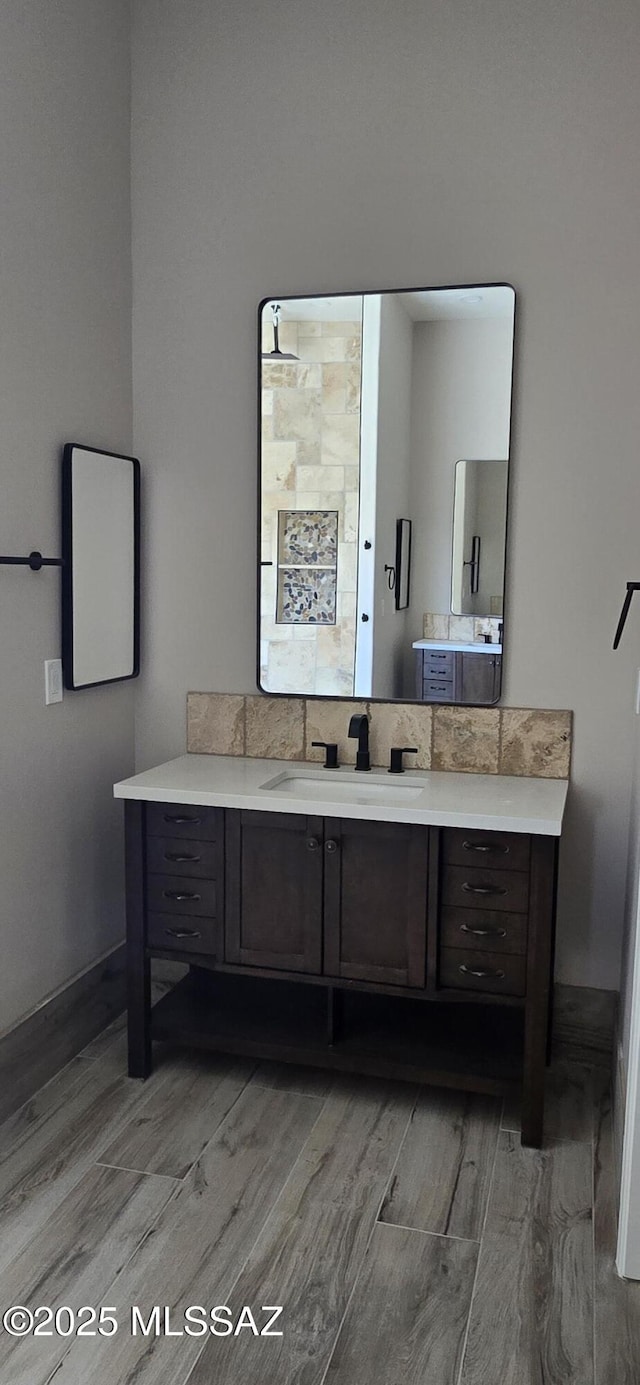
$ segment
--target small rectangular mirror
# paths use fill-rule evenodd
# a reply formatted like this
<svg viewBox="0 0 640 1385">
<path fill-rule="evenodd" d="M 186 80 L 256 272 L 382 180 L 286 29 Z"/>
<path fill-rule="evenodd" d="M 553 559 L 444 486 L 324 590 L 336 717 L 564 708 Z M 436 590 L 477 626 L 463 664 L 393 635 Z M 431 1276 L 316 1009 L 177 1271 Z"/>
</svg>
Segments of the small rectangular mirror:
<svg viewBox="0 0 640 1385">
<path fill-rule="evenodd" d="M 488 704 L 500 698 L 503 651 L 503 621 L 515 293 L 507 284 L 264 300 L 260 307 L 259 687 L 269 693 Z"/>
<path fill-rule="evenodd" d="M 63 674 L 66 689 L 75 690 L 132 678 L 139 673 L 139 462 L 133 458 L 68 443 L 63 453 L 62 614 Z"/>
</svg>

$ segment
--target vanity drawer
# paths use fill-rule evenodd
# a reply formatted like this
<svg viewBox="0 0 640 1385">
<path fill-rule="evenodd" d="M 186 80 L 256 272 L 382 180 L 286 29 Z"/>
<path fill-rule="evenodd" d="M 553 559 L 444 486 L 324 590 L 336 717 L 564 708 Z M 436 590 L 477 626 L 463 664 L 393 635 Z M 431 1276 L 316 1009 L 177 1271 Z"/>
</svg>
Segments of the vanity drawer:
<svg viewBox="0 0 640 1385">
<path fill-rule="evenodd" d="M 453 701 L 453 682 L 440 679 L 423 679 L 423 700 L 428 701 Z"/>
<path fill-rule="evenodd" d="M 440 941 L 443 948 L 470 949 L 522 955 L 526 953 L 528 921 L 526 914 L 496 911 L 488 909 L 447 908 L 442 911 Z"/>
<path fill-rule="evenodd" d="M 189 876 L 200 879 L 215 879 L 220 873 L 220 845 L 213 841 L 197 841 L 183 838 L 161 837 L 150 837 L 147 844 L 147 871 L 151 874 L 170 874 L 176 876 Z"/>
<path fill-rule="evenodd" d="M 443 871 L 443 885 L 442 902 L 445 907 L 463 907 L 469 910 L 485 909 L 523 913 L 528 912 L 529 878 L 528 873 L 488 867 L 446 865 Z"/>
<path fill-rule="evenodd" d="M 467 830 L 448 828 L 442 832 L 443 844 L 442 851 L 443 861 L 449 864 L 462 865 L 487 866 L 493 869 L 528 870 L 530 855 L 530 839 L 528 835 L 493 831 Z"/>
<path fill-rule="evenodd" d="M 454 653 L 445 651 L 430 650 L 423 653 L 423 678 L 426 680 L 434 678 L 448 680 L 453 679 L 453 665 Z"/>
<path fill-rule="evenodd" d="M 526 988 L 526 958 L 518 956 L 471 949 L 462 950 L 443 948 L 440 954 L 439 981 L 440 987 L 462 989 L 485 993 L 524 996 Z"/>
<path fill-rule="evenodd" d="M 211 841 L 221 839 L 223 827 L 223 809 L 204 807 L 195 805 L 165 804 L 148 803 L 146 815 L 147 835 Z"/>
<path fill-rule="evenodd" d="M 214 918 L 201 918 L 186 915 L 179 920 L 169 913 L 149 913 L 147 924 L 147 946 L 152 949 L 197 953 L 221 960 L 223 955 L 222 923 Z"/>
<path fill-rule="evenodd" d="M 216 882 L 193 877 L 157 874 L 147 876 L 147 905 L 149 912 L 162 912 L 174 915 L 210 916 L 215 917 L 217 910 L 217 893 Z"/>
</svg>

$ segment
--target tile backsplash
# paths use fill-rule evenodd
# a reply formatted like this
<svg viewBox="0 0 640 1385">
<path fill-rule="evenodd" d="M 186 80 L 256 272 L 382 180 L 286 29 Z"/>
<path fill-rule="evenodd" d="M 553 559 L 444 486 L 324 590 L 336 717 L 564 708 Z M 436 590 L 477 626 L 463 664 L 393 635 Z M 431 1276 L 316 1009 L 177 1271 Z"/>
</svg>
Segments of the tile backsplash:
<svg viewBox="0 0 640 1385">
<path fill-rule="evenodd" d="M 448 613 L 424 612 L 423 617 L 423 639 L 438 640 L 445 643 L 450 641 L 476 643 L 483 643 L 486 636 L 491 636 L 491 643 L 500 643 L 501 616 L 459 616 Z"/>
<path fill-rule="evenodd" d="M 192 692 L 187 697 L 187 746 L 188 752 L 292 760 L 323 761 L 324 750 L 312 748 L 312 741 L 337 742 L 341 764 L 354 764 L 356 742 L 347 738 L 349 718 L 362 710 L 370 716 L 370 741 L 372 765 L 387 768 L 392 745 L 418 746 L 418 754 L 407 758 L 407 767 L 550 778 L 568 778 L 571 758 L 572 712 L 561 710 L 445 706 L 411 703 L 343 700 Z"/>
</svg>

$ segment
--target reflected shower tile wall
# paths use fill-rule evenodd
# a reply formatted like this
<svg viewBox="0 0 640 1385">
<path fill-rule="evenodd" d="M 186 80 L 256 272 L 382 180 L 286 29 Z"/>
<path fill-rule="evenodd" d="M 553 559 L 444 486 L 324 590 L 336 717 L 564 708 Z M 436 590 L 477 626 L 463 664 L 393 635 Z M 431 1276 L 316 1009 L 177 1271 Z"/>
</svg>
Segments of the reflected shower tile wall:
<svg viewBox="0 0 640 1385">
<path fill-rule="evenodd" d="M 342 696 L 352 693 L 355 661 L 354 576 L 356 567 L 359 473 L 361 323 L 357 322 L 283 322 L 280 331 L 280 346 L 300 358 L 292 362 L 263 362 L 263 428 L 262 561 L 274 566 L 263 568 L 263 612 L 261 620 L 261 676 L 271 691 L 291 691 Z M 288 535 L 286 550 L 282 542 L 283 512 L 314 511 L 324 517 L 329 511 L 338 512 L 336 543 L 338 556 L 333 603 L 328 592 L 329 582 L 317 572 L 312 585 L 306 573 L 292 570 L 318 553 L 317 568 L 334 566 L 335 556 L 327 558 L 310 533 L 307 546 L 302 533 Z M 334 632 L 335 638 L 307 641 L 306 634 L 315 623 L 323 633 Z M 318 595 L 315 621 L 309 599 L 311 586 Z M 272 347 L 271 329 L 264 329 L 264 350 Z M 287 593 L 283 604 L 284 570 L 288 568 Z M 305 650 L 298 643 L 302 631 Z M 298 615 L 290 620 L 292 608 Z"/>
</svg>

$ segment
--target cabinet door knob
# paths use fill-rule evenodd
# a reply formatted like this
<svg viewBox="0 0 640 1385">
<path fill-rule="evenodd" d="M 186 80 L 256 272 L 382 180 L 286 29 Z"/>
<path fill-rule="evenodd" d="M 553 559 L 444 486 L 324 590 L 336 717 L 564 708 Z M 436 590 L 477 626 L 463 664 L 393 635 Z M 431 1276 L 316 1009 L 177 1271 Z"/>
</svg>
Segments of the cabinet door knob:
<svg viewBox="0 0 640 1385">
<path fill-rule="evenodd" d="M 176 928 L 168 927 L 164 930 L 167 935 L 177 939 L 184 939 L 188 938 L 193 939 L 199 939 L 201 936 L 200 932 L 196 930 L 185 928 Z"/>
<path fill-rule="evenodd" d="M 319 847 L 319 840 L 314 837 L 309 837 L 306 844 L 309 851 L 316 851 Z"/>
<path fill-rule="evenodd" d="M 499 980 L 504 979 L 505 975 L 504 971 L 498 969 L 492 970 L 488 970 L 477 968 L 471 968 L 465 964 L 461 964 L 458 969 L 460 973 L 482 979 L 492 979 Z"/>
<path fill-rule="evenodd" d="M 200 894 L 193 892 L 184 892 L 177 890 L 165 890 L 163 892 L 163 897 L 174 902 L 196 902 L 201 900 Z"/>
<path fill-rule="evenodd" d="M 502 895 L 506 895 L 508 891 L 507 888 L 499 886 L 477 886 L 465 881 L 462 885 L 462 890 L 467 893 L 483 896 Z"/>
<path fill-rule="evenodd" d="M 327 852 L 331 853 L 335 853 L 338 849 L 336 840 L 330 839 L 325 844 Z"/>
</svg>

